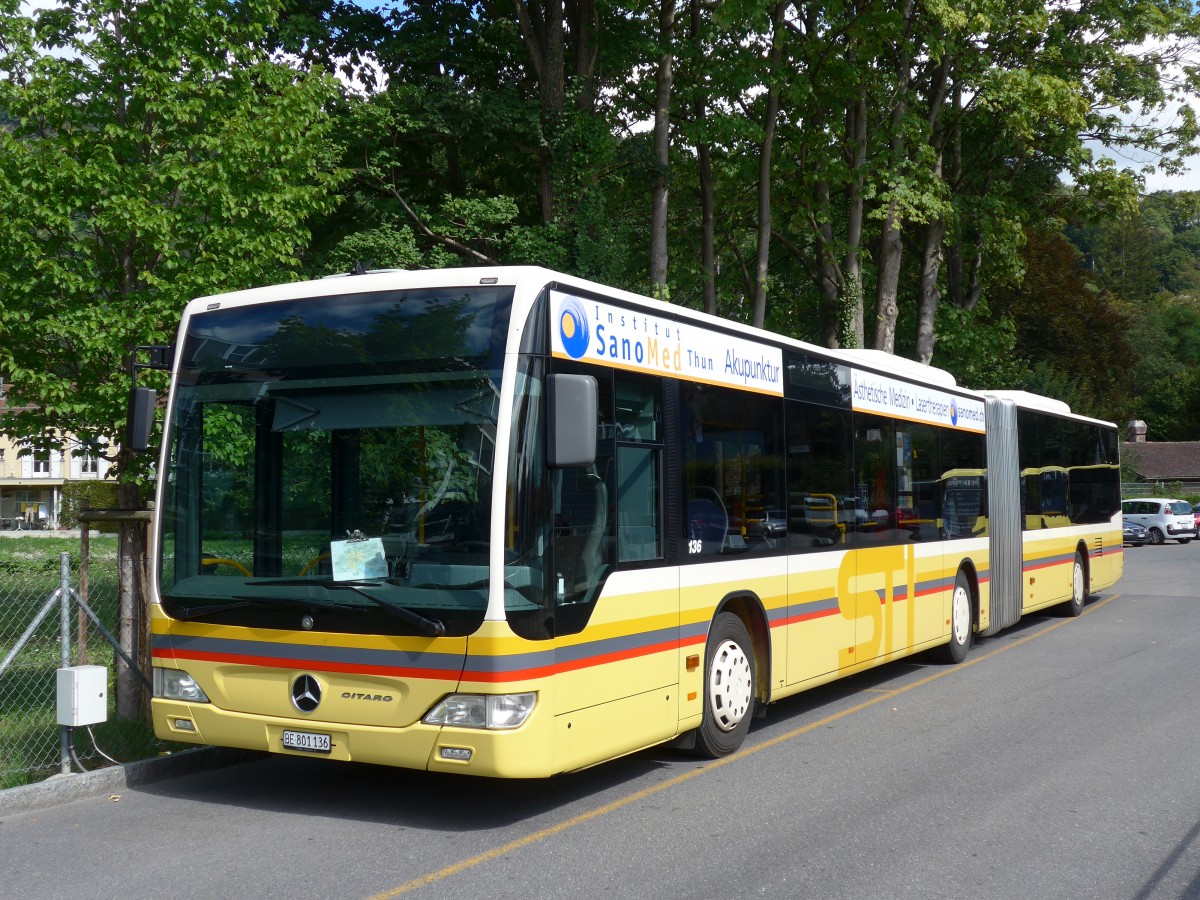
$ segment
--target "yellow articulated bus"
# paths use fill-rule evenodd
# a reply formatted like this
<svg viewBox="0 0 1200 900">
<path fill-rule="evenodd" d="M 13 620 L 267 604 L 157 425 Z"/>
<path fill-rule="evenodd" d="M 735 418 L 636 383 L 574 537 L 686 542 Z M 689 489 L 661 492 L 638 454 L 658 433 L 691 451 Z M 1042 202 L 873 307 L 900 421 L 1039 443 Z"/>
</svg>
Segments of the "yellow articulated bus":
<svg viewBox="0 0 1200 900">
<path fill-rule="evenodd" d="M 155 733 L 173 740 L 498 777 L 541 777 L 579 769 L 670 740 L 713 757 L 739 748 L 755 713 L 774 700 L 923 650 L 959 662 L 973 641 L 1051 605 L 1079 615 L 1088 593 L 1114 584 L 1123 569 L 1116 428 L 1042 397 L 964 390 L 946 372 L 869 351 L 831 351 L 534 267 L 371 273 L 204 297 L 188 305 L 175 343 L 155 515 L 152 626 Z"/>
</svg>

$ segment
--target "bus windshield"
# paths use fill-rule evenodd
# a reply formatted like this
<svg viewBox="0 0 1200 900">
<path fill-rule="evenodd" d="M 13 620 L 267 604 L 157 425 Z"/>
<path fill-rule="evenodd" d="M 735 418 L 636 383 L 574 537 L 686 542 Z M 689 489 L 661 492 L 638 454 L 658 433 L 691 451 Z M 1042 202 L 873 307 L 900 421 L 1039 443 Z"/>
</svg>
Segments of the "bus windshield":
<svg viewBox="0 0 1200 900">
<path fill-rule="evenodd" d="M 189 318 L 173 394 L 160 538 L 160 585 L 164 611 L 176 618 L 264 627 L 390 634 L 467 634 L 478 628 L 486 607 L 493 452 L 505 334 L 513 289 L 476 287 L 324 296 L 210 310 Z"/>
</svg>

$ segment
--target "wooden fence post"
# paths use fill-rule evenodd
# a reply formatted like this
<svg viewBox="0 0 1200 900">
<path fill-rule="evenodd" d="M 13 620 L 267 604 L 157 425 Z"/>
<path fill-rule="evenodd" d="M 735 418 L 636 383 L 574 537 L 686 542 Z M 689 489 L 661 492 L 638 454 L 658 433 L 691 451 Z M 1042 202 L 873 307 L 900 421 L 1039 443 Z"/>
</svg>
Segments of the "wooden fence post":
<svg viewBox="0 0 1200 900">
<path fill-rule="evenodd" d="M 118 545 L 118 617 L 116 634 L 121 650 L 140 667 L 146 678 L 150 679 L 151 665 L 149 630 L 149 566 L 146 552 L 148 527 L 152 514 L 150 509 L 99 509 L 82 511 L 79 517 L 82 529 L 86 532 L 89 522 L 120 522 Z M 116 717 L 120 719 L 141 719 L 149 722 L 150 698 L 137 674 L 119 658 L 113 662 L 116 667 Z"/>
</svg>

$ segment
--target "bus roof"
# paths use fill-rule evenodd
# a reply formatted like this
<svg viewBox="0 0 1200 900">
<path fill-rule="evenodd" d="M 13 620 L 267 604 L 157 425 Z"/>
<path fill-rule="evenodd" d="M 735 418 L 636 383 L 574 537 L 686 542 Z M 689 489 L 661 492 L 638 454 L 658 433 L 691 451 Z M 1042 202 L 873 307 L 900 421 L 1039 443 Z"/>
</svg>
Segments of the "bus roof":
<svg viewBox="0 0 1200 900">
<path fill-rule="evenodd" d="M 959 387 L 954 376 L 945 370 L 882 351 L 870 349 L 848 349 L 838 351 L 838 355 L 848 357 L 850 362 L 875 368 L 888 373 L 906 376 L 914 380 L 942 387 L 955 388 Z"/>
<path fill-rule="evenodd" d="M 537 266 L 481 266 L 477 267 L 419 270 L 384 269 L 260 287 L 197 298 L 188 304 L 184 316 L 215 307 L 258 303 L 342 293 L 346 294 L 420 287 L 462 286 L 466 284 L 511 285 L 533 282 L 583 290 L 686 318 L 691 321 L 737 331 L 819 354 L 855 367 L 871 369 L 944 389 L 950 389 L 978 397 L 989 396 L 1013 402 L 1018 407 L 1078 418 L 1064 401 L 1016 390 L 976 390 L 959 385 L 952 374 L 942 369 L 881 351 L 865 349 L 830 349 L 685 307 L 677 306 L 634 293 Z"/>
<path fill-rule="evenodd" d="M 1070 406 L 1064 401 L 1021 390 L 1011 390 L 990 389 L 979 392 L 987 396 L 998 399 L 1010 401 L 1020 408 L 1069 417 L 1107 426 L 1115 427 L 1113 423 L 1072 412 Z"/>
</svg>

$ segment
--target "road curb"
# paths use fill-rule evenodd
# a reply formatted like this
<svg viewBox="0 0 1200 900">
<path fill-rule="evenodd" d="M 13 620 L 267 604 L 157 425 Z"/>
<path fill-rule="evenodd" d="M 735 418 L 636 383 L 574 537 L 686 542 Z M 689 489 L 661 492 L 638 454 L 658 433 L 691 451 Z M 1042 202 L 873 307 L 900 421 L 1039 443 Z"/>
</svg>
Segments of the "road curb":
<svg viewBox="0 0 1200 900">
<path fill-rule="evenodd" d="M 263 758 L 265 753 L 214 747 L 196 747 L 164 756 L 96 770 L 80 774 L 57 775 L 35 784 L 0 790 L 0 816 L 28 812 L 120 790 Z"/>
</svg>

